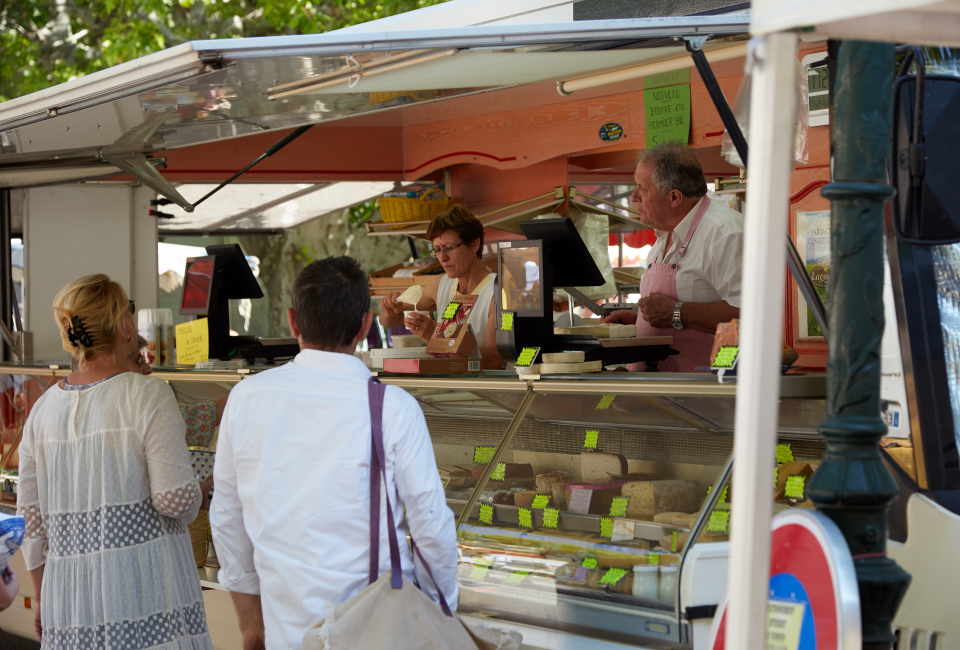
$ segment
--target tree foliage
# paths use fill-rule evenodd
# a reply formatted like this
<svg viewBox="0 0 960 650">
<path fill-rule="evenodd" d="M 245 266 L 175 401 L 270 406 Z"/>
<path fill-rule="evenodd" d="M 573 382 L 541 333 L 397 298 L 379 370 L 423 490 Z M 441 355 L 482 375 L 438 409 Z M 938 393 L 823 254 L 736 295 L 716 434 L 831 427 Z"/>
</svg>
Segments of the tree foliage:
<svg viewBox="0 0 960 650">
<path fill-rule="evenodd" d="M 190 40 L 313 33 L 324 32 L 440 3 L 446 0 L 0 0 L 0 102 L 30 93 Z"/>
</svg>

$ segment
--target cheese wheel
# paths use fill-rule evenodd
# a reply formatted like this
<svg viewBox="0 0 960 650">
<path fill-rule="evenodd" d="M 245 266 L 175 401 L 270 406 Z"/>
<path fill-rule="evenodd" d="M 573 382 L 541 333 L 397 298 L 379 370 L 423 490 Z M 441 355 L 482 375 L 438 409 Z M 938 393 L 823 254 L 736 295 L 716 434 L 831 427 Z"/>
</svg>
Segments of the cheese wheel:
<svg viewBox="0 0 960 650">
<path fill-rule="evenodd" d="M 542 359 L 543 363 L 551 364 L 552 363 L 577 363 L 585 361 L 585 352 L 562 352 L 558 353 L 546 353 L 542 355 Z"/>
<path fill-rule="evenodd" d="M 581 477 L 583 480 L 606 479 L 613 475 L 623 474 L 627 472 L 627 460 L 623 455 L 600 452 L 581 452 Z"/>
<path fill-rule="evenodd" d="M 690 516 L 685 513 L 675 512 L 662 512 L 654 515 L 653 521 L 656 523 L 673 524 L 673 518 L 679 515 Z"/>
<path fill-rule="evenodd" d="M 622 488 L 622 495 L 630 498 L 627 508 L 627 516 L 654 517 L 658 514 L 666 512 L 690 513 L 698 509 L 700 500 L 698 495 L 696 486 L 691 482 L 676 480 L 664 480 L 660 481 L 642 481 L 626 483 Z"/>
<path fill-rule="evenodd" d="M 536 480 L 536 488 L 537 492 L 551 495 L 552 507 L 562 510 L 566 510 L 566 484 L 570 478 L 569 474 L 562 472 L 550 472 L 537 475 Z"/>
</svg>

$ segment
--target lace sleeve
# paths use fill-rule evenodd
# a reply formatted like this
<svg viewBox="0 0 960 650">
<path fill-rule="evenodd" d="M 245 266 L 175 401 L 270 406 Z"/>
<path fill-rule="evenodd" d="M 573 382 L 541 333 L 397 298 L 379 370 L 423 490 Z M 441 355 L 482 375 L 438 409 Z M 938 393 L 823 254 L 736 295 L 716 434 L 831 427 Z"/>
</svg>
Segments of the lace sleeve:
<svg viewBox="0 0 960 650">
<path fill-rule="evenodd" d="M 176 489 L 154 494 L 152 496 L 154 507 L 162 514 L 171 518 L 191 521 L 196 518 L 202 499 L 202 493 L 197 481 L 192 481 L 187 484 Z M 29 531 L 29 521 L 27 525 Z"/>
<path fill-rule="evenodd" d="M 23 542 L 21 546 L 25 562 L 28 570 L 33 570 L 44 564 L 48 547 L 46 526 L 42 514 L 39 497 L 36 463 L 33 455 L 32 436 L 29 429 L 25 429 L 23 441 L 20 448 L 19 476 L 17 500 L 18 504 L 17 513 L 25 518 L 25 532 Z"/>
</svg>

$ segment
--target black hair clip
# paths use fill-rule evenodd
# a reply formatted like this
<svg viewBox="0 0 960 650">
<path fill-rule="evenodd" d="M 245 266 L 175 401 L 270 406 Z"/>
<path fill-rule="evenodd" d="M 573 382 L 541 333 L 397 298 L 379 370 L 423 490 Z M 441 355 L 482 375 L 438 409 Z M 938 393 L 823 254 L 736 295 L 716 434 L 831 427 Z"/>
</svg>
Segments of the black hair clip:
<svg viewBox="0 0 960 650">
<path fill-rule="evenodd" d="M 83 346 L 89 348 L 93 347 L 93 342 L 92 338 L 85 328 L 81 320 L 78 316 L 74 316 L 71 320 L 71 327 L 68 327 L 67 332 L 69 342 L 75 347 Z"/>
</svg>

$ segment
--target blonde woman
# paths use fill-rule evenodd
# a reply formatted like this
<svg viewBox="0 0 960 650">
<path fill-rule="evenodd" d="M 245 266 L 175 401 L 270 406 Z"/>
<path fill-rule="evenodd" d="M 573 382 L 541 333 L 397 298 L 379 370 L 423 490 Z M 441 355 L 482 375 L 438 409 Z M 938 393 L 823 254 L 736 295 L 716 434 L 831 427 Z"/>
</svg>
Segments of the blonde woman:
<svg viewBox="0 0 960 650">
<path fill-rule="evenodd" d="M 132 315 L 134 308 L 119 285 L 104 275 L 89 275 L 62 288 L 53 305 L 64 349 L 78 362 L 77 370 L 46 392 L 35 405 L 26 422 L 20 450 L 18 512 L 25 517 L 27 528 L 22 549 L 38 598 L 35 627 L 44 647 L 67 650 L 103 647 L 176 650 L 212 650 L 198 577 L 186 525 L 196 517 L 202 494 L 192 470 L 184 438 L 184 423 L 172 392 L 162 380 L 127 371 L 128 357 L 137 350 L 137 334 Z"/>
</svg>

